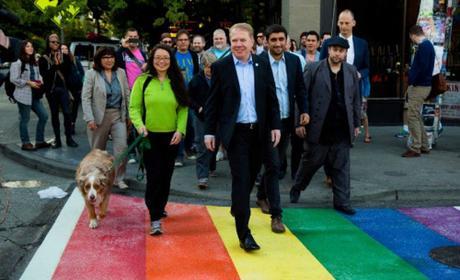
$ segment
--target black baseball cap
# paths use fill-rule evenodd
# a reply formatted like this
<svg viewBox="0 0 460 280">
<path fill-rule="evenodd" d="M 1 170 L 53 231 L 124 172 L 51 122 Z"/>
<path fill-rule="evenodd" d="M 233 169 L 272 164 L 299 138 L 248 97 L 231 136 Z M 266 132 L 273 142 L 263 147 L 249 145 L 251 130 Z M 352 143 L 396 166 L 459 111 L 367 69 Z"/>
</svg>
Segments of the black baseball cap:
<svg viewBox="0 0 460 280">
<path fill-rule="evenodd" d="M 349 44 L 347 40 L 342 38 L 343 37 L 336 36 L 330 39 L 329 39 L 328 43 L 328 47 L 331 46 L 338 46 L 347 49 L 349 48 Z"/>
</svg>

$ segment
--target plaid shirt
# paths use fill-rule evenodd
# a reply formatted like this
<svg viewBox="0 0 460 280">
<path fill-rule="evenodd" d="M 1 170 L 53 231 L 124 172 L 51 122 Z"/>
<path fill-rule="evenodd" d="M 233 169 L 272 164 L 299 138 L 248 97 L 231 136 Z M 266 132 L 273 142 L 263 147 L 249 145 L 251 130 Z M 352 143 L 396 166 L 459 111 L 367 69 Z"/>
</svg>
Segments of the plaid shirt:
<svg viewBox="0 0 460 280">
<path fill-rule="evenodd" d="M 31 87 L 26 83 L 30 80 L 30 65 L 26 64 L 23 72 L 21 74 L 21 66 L 22 62 L 18 59 L 17 61 L 11 64 L 10 69 L 10 80 L 15 86 L 15 90 L 13 94 L 16 101 L 21 103 L 25 105 L 32 105 L 32 92 Z M 43 82 L 41 75 L 39 74 L 39 70 L 38 66 L 34 66 L 35 80 L 39 80 Z"/>
</svg>

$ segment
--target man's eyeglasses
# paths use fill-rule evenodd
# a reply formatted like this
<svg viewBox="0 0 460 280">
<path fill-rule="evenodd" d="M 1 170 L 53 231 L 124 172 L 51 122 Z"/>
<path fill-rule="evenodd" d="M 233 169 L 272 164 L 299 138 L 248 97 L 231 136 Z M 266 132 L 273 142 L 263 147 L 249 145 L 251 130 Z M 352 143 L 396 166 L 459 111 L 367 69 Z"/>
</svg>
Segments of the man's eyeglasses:
<svg viewBox="0 0 460 280">
<path fill-rule="evenodd" d="M 172 44 L 172 40 L 163 40 L 162 43 L 165 44 Z"/>
</svg>

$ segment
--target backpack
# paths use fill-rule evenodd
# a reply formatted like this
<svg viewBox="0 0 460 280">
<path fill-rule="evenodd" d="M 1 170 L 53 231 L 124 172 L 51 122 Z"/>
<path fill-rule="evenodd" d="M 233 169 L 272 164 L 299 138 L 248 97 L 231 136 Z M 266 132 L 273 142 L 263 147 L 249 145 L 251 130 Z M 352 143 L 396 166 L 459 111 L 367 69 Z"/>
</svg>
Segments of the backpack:
<svg viewBox="0 0 460 280">
<path fill-rule="evenodd" d="M 10 72 L 8 72 L 6 76 L 4 84 L 5 84 L 5 91 L 7 95 L 10 102 L 10 103 L 14 104 L 17 103 L 14 97 L 14 92 L 16 87 L 10 80 Z M 20 76 L 25 70 L 25 63 L 22 63 L 21 61 L 21 67 Z"/>
</svg>

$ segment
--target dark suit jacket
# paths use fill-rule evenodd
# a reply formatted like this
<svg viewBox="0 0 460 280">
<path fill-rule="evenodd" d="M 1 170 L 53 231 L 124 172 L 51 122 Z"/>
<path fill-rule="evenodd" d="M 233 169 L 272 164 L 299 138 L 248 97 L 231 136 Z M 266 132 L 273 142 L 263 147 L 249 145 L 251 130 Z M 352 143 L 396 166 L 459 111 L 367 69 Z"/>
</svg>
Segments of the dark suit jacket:
<svg viewBox="0 0 460 280">
<path fill-rule="evenodd" d="M 214 135 L 218 134 L 221 137 L 224 147 L 228 148 L 231 141 L 238 115 L 241 97 L 238 79 L 236 70 L 232 55 L 229 55 L 212 64 L 212 71 L 211 86 L 209 96 L 205 106 L 205 135 Z M 279 105 L 276 97 L 275 86 L 271 69 L 267 61 L 257 56 L 252 56 L 254 70 L 255 96 L 256 110 L 258 125 L 258 136 L 261 142 L 267 139 L 269 131 L 275 129 L 280 129 L 281 125 L 279 111 Z"/>
<path fill-rule="evenodd" d="M 294 126 L 294 122 L 297 116 L 295 105 L 297 105 L 298 110 L 298 114 L 306 113 L 306 90 L 302 75 L 302 69 L 301 64 L 299 58 L 295 55 L 288 52 L 284 52 L 285 61 L 286 67 L 286 72 L 288 80 L 289 107 L 293 128 Z M 269 64 L 269 57 L 268 53 L 264 51 L 259 56 L 267 60 Z"/>
<path fill-rule="evenodd" d="M 304 73 L 304 79 L 307 90 L 307 111 L 310 117 L 310 122 L 307 126 L 307 141 L 313 143 L 318 143 L 320 138 L 322 128 L 328 111 L 332 93 L 331 88 L 330 72 L 327 63 L 327 58 L 316 63 Z M 345 104 L 350 135 L 350 144 L 354 139 L 354 128 L 360 127 L 361 111 L 361 99 L 359 89 L 359 82 L 356 69 L 354 66 L 347 63 L 343 63 L 344 85 Z"/>
<path fill-rule="evenodd" d="M 355 55 L 353 64 L 361 75 L 361 80 L 369 76 L 369 57 L 368 44 L 365 40 L 360 38 L 353 35 L 353 39 L 354 49 Z M 331 39 L 327 39 L 329 40 L 324 41 L 323 46 L 321 49 L 320 58 L 321 60 L 328 57 L 328 44 Z"/>
<path fill-rule="evenodd" d="M 201 71 L 193 77 L 189 84 L 189 88 L 190 106 L 195 112 L 198 118 L 202 121 L 204 121 L 204 110 L 200 113 L 198 112 L 200 107 L 205 107 L 206 101 L 209 95 L 209 90 L 210 88 L 206 79 L 204 72 Z"/>
</svg>

